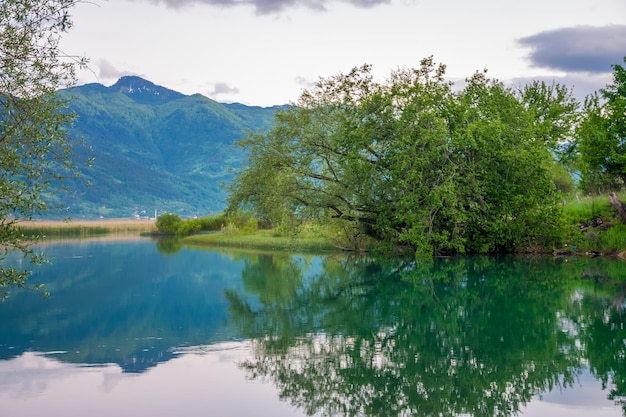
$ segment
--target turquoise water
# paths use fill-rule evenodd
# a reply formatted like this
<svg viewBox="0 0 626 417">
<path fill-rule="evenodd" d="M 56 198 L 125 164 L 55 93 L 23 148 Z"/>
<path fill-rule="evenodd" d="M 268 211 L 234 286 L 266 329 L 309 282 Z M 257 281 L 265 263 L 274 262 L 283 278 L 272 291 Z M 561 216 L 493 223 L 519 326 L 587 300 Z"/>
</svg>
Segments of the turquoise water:
<svg viewBox="0 0 626 417">
<path fill-rule="evenodd" d="M 0 307 L 0 417 L 53 415 L 74 416 L 214 416 L 466 416 L 522 415 L 529 416 L 620 416 L 626 395 L 625 266 L 621 261 L 597 258 L 477 258 L 410 260 L 340 255 L 306 255 L 189 248 L 141 239 L 72 241 L 40 246 L 52 263 L 36 270 L 31 282 L 43 282 L 52 295 L 48 300 L 31 291 L 16 291 Z"/>
</svg>

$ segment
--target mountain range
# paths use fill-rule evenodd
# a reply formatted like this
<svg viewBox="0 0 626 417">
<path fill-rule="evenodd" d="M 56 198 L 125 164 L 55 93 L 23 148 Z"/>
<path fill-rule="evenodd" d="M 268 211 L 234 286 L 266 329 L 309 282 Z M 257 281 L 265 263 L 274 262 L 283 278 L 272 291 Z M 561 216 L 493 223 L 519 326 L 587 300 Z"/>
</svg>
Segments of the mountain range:
<svg viewBox="0 0 626 417">
<path fill-rule="evenodd" d="M 168 89 L 136 76 L 125 76 L 109 87 L 95 83 L 59 91 L 61 95 L 69 100 L 70 108 L 78 116 L 70 132 L 71 138 L 84 140 L 86 146 L 75 147 L 76 160 L 94 159 L 90 167 L 81 166 L 81 178 L 71 181 L 72 195 L 51 196 L 52 203 L 61 203 L 72 218 L 120 218 L 153 216 L 155 211 L 176 213 L 182 217 L 203 216 L 220 212 L 225 208 L 226 191 L 223 185 L 229 181 L 245 159 L 245 152 L 234 143 L 247 136 L 249 132 L 260 132 L 269 128 L 276 112 L 284 106 L 264 107 L 220 103 L 199 94 L 187 95 Z"/>
</svg>

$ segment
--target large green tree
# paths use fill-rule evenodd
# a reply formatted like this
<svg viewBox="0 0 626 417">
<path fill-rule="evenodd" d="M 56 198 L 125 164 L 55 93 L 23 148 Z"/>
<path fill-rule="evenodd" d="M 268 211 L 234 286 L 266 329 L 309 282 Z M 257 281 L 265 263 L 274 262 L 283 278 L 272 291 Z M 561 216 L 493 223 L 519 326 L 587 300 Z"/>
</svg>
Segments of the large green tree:
<svg viewBox="0 0 626 417">
<path fill-rule="evenodd" d="M 579 153 L 581 165 L 581 178 L 583 187 L 590 192 L 600 192 L 622 188 L 626 182 L 626 68 L 617 64 L 613 66 L 613 83 L 600 90 L 600 94 L 591 95 L 586 99 L 583 113 L 584 117 L 577 131 L 577 149 Z"/>
<path fill-rule="evenodd" d="M 545 247 L 555 243 L 559 234 L 559 211 L 555 199 L 556 194 L 551 172 L 553 158 L 550 151 L 558 139 L 558 134 L 548 140 L 545 132 L 552 129 L 546 126 L 557 123 L 558 117 L 543 118 L 537 116 L 537 112 L 525 102 L 525 95 L 542 93 L 545 89 L 540 84 L 528 87 L 520 95 L 505 87 L 501 82 L 487 79 L 483 73 L 476 73 L 460 93 L 450 133 L 456 169 L 455 184 L 455 194 L 459 201 L 465 248 L 473 252 L 510 252 L 522 249 L 531 249 L 536 246 Z"/>
<path fill-rule="evenodd" d="M 369 65 L 319 81 L 315 88 L 304 92 L 296 105 L 277 115 L 272 129 L 265 133 L 251 135 L 241 143 L 248 151 L 250 161 L 231 186 L 230 209 L 251 208 L 260 216 L 278 224 L 285 221 L 315 220 L 340 226 L 355 236 L 365 236 L 387 246 L 406 245 L 421 254 L 510 251 L 551 244 L 558 236 L 558 209 L 551 175 L 555 148 L 569 135 L 571 118 L 576 106 L 569 93 L 560 86 L 551 88 L 539 82 L 516 91 L 478 72 L 467 81 L 467 87 L 456 93 L 445 77 L 445 66 L 426 58 L 417 69 L 396 69 L 385 83 L 374 82 Z"/>
<path fill-rule="evenodd" d="M 82 58 L 67 56 L 60 48 L 61 37 L 72 25 L 69 13 L 78 0 L 3 0 L 0 4 L 0 244 L 5 255 L 8 250 L 20 250 L 35 263 L 42 261 L 41 257 L 34 255 L 19 228 L 19 222 L 52 209 L 46 203 L 46 193 L 57 189 L 60 181 L 74 173 L 74 162 L 71 157 L 72 143 L 68 136 L 67 128 L 75 116 L 67 110 L 66 102 L 56 95 L 56 90 L 75 85 L 75 69 L 86 62 Z M 8 286 L 26 286 L 28 270 L 19 270 L 6 266 L 0 266 L 0 294 L 5 295 Z"/>
</svg>

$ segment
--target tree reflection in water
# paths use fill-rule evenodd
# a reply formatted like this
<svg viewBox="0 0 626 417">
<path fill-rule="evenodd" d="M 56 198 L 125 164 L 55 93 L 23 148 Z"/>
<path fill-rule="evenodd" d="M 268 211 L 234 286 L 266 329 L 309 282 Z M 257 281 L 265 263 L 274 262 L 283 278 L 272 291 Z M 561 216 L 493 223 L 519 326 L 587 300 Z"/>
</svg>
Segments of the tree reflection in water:
<svg viewBox="0 0 626 417">
<path fill-rule="evenodd" d="M 311 275 L 303 258 L 266 255 L 248 263 L 241 276 L 246 289 L 258 293 L 259 305 L 251 305 L 241 294 L 231 291 L 226 294 L 235 325 L 254 341 L 254 358 L 241 365 L 252 379 L 269 379 L 279 388 L 282 398 L 312 414 L 356 416 L 451 416 L 465 413 L 475 416 L 513 416 L 536 395 L 548 392 L 556 387 L 570 387 L 586 367 L 606 386 L 614 384 L 607 396 L 623 406 L 626 389 L 624 313 L 620 297 L 624 288 L 620 269 L 607 259 L 602 272 L 590 274 L 591 260 L 491 258 L 431 259 L 408 261 L 367 257 L 325 258 L 322 271 Z"/>
</svg>

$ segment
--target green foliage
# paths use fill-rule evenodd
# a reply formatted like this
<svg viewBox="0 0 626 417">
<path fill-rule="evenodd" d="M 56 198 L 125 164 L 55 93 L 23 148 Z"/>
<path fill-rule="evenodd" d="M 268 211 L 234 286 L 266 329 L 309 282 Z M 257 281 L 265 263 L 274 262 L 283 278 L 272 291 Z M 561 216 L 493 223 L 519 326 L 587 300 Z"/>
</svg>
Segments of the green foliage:
<svg viewBox="0 0 626 417">
<path fill-rule="evenodd" d="M 600 244 L 600 249 L 603 251 L 613 252 L 617 252 L 626 250 L 626 225 L 622 224 L 615 224 L 599 236 Z"/>
<path fill-rule="evenodd" d="M 200 218 L 182 219 L 178 214 L 167 213 L 159 216 L 156 222 L 156 228 L 159 233 L 171 235 L 185 236 L 200 232 L 219 231 L 223 229 L 232 219 L 227 218 L 223 213 L 215 216 L 209 216 Z M 254 219 L 246 218 L 247 225 L 253 223 Z"/>
<path fill-rule="evenodd" d="M 219 231 L 227 224 L 227 220 L 224 214 L 214 216 L 210 216 L 199 218 L 194 218 L 181 221 L 175 233 L 182 236 L 207 231 Z"/>
<path fill-rule="evenodd" d="M 568 137 L 577 106 L 566 88 L 535 83 L 516 93 L 481 73 L 474 74 L 461 92 L 454 92 L 450 83 L 444 80 L 445 66 L 423 59 L 419 68 L 394 71 L 385 85 L 374 82 L 369 65 L 354 69 L 349 73 L 320 80 L 314 89 L 303 93 L 297 106 L 277 113 L 273 128 L 265 133 L 252 134 L 240 143 L 247 151 L 249 159 L 230 188 L 229 210 L 248 209 L 265 222 L 287 228 L 308 221 L 327 223 L 330 219 L 359 241 L 361 235 L 378 242 L 379 247 L 409 246 L 418 254 L 510 252 L 558 243 L 561 225 L 552 172 L 553 154 L 559 143 Z"/>
<path fill-rule="evenodd" d="M 181 220 L 177 226 L 174 234 L 181 235 L 188 235 L 202 231 L 200 222 L 195 219 L 190 219 L 188 220 Z"/>
<path fill-rule="evenodd" d="M 577 150 L 580 154 L 581 172 L 581 185 L 585 191 L 598 193 L 610 190 L 621 189 L 626 181 L 626 111 L 626 69 L 620 65 L 615 64 L 613 68 L 613 83 L 601 90 L 601 95 L 605 102 L 601 102 L 597 94 L 588 97 L 584 106 L 584 117 L 577 131 Z"/>
<path fill-rule="evenodd" d="M 218 215 L 199 218 L 197 220 L 200 225 L 200 230 L 207 231 L 219 231 L 225 225 L 227 220 L 225 214 L 218 214 Z"/>
<path fill-rule="evenodd" d="M 563 221 L 567 226 L 562 239 L 566 245 L 566 249 L 581 252 L 592 251 L 614 253 L 626 250 L 626 229 L 620 224 L 618 215 L 614 207 L 610 204 L 608 196 L 599 196 L 597 197 L 587 197 L 570 201 L 563 206 Z M 619 198 L 624 198 L 622 192 Z"/>
<path fill-rule="evenodd" d="M 575 186 L 573 177 L 570 171 L 563 165 L 559 163 L 553 162 L 550 167 L 550 174 L 555 190 L 559 192 L 564 195 L 570 194 L 571 192 L 575 190 Z"/>
<path fill-rule="evenodd" d="M 563 214 L 569 223 L 589 223 L 598 218 L 607 219 L 607 220 L 615 217 L 615 209 L 610 205 L 608 196 L 591 196 L 569 201 L 564 207 Z"/>
<path fill-rule="evenodd" d="M 56 94 L 56 89 L 72 86 L 75 82 L 75 67 L 84 64 L 84 60 L 66 56 L 59 48 L 61 37 L 73 25 L 68 11 L 76 4 L 76 0 L 37 0 L 26 2 L 18 0 L 3 0 L 0 4 L 0 142 L 2 149 L 0 153 L 0 237 L 0 262 L 9 250 L 16 249 L 22 251 L 32 264 L 40 264 L 44 258 L 33 253 L 19 228 L 19 221 L 50 212 L 56 209 L 46 203 L 46 194 L 53 191 L 60 195 L 59 183 L 76 173 L 75 159 L 73 153 L 73 142 L 69 140 L 67 129 L 74 119 L 74 113 L 68 110 L 67 102 Z M 0 292 L 4 295 L 8 286 L 25 286 L 29 271 L 17 271 L 11 268 L 0 268 Z"/>
<path fill-rule="evenodd" d="M 178 234 L 181 228 L 182 222 L 181 218 L 177 215 L 172 213 L 166 213 L 159 216 L 156 221 L 156 227 L 159 232 L 165 234 L 169 234 L 173 235 Z"/>
<path fill-rule="evenodd" d="M 242 210 L 238 210 L 234 211 L 231 211 L 223 215 L 223 219 L 222 226 L 220 230 L 224 230 L 226 228 L 232 231 L 240 231 L 245 229 L 248 231 L 255 231 L 258 227 L 258 221 L 256 217 L 250 212 Z"/>
<path fill-rule="evenodd" d="M 543 141 L 556 156 L 559 162 L 569 162 L 570 157 L 568 144 L 574 132 L 574 127 L 578 119 L 580 105 L 573 96 L 571 89 L 559 84 L 550 85 L 537 81 L 533 81 L 522 88 L 520 93 L 521 99 L 530 114 L 536 129 L 535 135 L 537 139 Z"/>
</svg>

